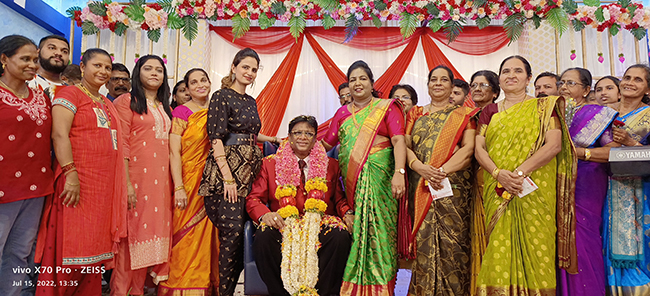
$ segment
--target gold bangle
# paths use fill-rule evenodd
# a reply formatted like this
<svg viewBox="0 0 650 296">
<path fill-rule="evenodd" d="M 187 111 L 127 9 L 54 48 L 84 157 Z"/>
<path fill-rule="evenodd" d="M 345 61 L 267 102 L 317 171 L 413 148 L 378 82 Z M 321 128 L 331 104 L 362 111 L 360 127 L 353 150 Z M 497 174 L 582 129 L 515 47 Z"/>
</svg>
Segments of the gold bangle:
<svg viewBox="0 0 650 296">
<path fill-rule="evenodd" d="M 417 158 L 413 159 L 410 163 L 409 161 L 409 168 L 413 169 L 412 166 L 412 164 L 418 159 Z"/>
<path fill-rule="evenodd" d="M 70 182 L 65 182 L 66 185 L 69 185 L 75 187 L 80 186 L 80 184 L 79 183 L 75 184 L 69 183 Z"/>
<path fill-rule="evenodd" d="M 491 173 L 494 179 L 497 180 L 499 172 L 502 170 L 497 167 L 494 168 L 496 169 L 493 169 L 492 173 Z"/>
<path fill-rule="evenodd" d="M 225 179 L 223 180 L 224 184 L 229 185 L 231 185 L 235 184 L 235 180 L 234 178 L 232 179 Z"/>
<path fill-rule="evenodd" d="M 590 149 L 585 149 L 584 153 L 585 161 L 588 161 L 591 157 L 591 153 Z"/>
<path fill-rule="evenodd" d="M 185 190 L 184 185 L 179 185 L 178 187 L 177 185 L 174 189 L 174 192 L 176 192 L 182 189 L 184 190 L 184 188 Z"/>
</svg>

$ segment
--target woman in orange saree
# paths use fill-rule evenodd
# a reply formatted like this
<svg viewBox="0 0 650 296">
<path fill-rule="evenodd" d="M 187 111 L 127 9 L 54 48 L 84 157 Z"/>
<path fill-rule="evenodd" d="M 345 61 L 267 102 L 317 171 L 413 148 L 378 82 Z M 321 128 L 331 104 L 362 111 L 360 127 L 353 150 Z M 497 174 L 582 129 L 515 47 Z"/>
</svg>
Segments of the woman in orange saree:
<svg viewBox="0 0 650 296">
<path fill-rule="evenodd" d="M 174 191 L 174 209 L 172 221 L 172 251 L 169 263 L 170 267 L 169 280 L 160 283 L 158 295 L 162 296 L 203 295 L 213 295 L 212 290 L 218 286 L 217 254 L 218 250 L 217 232 L 207 217 L 202 196 L 198 196 L 198 190 L 207 156 L 210 148 L 206 131 L 208 96 L 210 89 L 210 82 L 207 74 L 204 70 L 196 68 L 187 72 L 184 79 L 189 89 L 192 99 L 184 105 L 179 106 L 173 111 L 172 128 L 170 135 L 170 159 L 172 178 L 175 186 Z"/>
</svg>

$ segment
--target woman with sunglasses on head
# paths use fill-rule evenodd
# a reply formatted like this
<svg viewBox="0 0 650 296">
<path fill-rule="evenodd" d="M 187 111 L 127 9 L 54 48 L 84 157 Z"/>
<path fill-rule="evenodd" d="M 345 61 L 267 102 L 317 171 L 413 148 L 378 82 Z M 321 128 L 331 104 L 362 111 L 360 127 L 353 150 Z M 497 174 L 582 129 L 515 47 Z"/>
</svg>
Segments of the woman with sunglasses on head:
<svg viewBox="0 0 650 296">
<path fill-rule="evenodd" d="M 613 295 L 650 295 L 650 224 L 647 218 L 650 213 L 649 201 L 650 193 L 650 178 L 646 176 L 624 177 L 612 176 L 610 180 L 603 218 L 603 240 L 607 281 L 607 293 Z M 618 110 L 618 116 L 613 128 L 613 140 L 620 145 L 630 147 L 647 145 L 647 140 L 650 135 L 650 99 L 648 95 L 650 91 L 650 69 L 647 65 L 637 64 L 626 69 L 620 84 L 620 91 L 621 99 Z"/>
<path fill-rule="evenodd" d="M 570 234 L 575 231 L 572 187 L 575 182 L 574 175 L 575 156 L 566 126 L 562 120 L 562 98 L 553 96 L 542 98 L 534 98 L 525 92 L 532 76 L 531 64 L 522 56 L 510 56 L 501 63 L 499 74 L 500 87 L 504 91 L 505 99 L 499 103 L 484 107 L 479 119 L 479 131 L 476 136 L 475 157 L 485 170 L 483 200 L 486 216 L 486 234 L 487 244 L 477 281 L 477 295 L 554 295 L 556 290 L 556 255 L 559 260 L 560 267 L 577 273 L 575 254 L 569 252 L 576 248 Z M 518 197 L 524 190 L 524 182 L 531 184 L 528 179 L 539 187 L 523 197 Z"/>
<path fill-rule="evenodd" d="M 428 77 L 428 86 L 431 103 L 423 107 L 414 107 L 407 116 L 406 125 L 407 158 L 410 170 L 408 176 L 410 209 L 413 214 L 414 226 L 409 237 L 409 241 L 417 251 L 416 258 L 413 263 L 409 295 L 468 295 L 470 291 L 470 228 L 472 185 L 473 174 L 471 163 L 473 158 L 477 108 L 457 106 L 450 102 L 449 98 L 452 91 L 454 78 L 452 71 L 447 66 L 439 65 L 430 71 Z M 430 188 L 441 191 L 446 181 L 455 189 L 451 196 L 446 196 L 433 200 Z"/>
<path fill-rule="evenodd" d="M 617 116 L 617 112 L 610 108 L 594 104 L 588 104 L 585 99 L 589 93 L 591 82 L 591 74 L 584 68 L 572 68 L 564 71 L 558 83 L 560 94 L 568 98 L 576 98 L 577 105 L 574 113 L 570 121 L 569 132 L 576 148 L 576 154 L 579 159 L 577 167 L 577 176 L 575 188 L 576 228 L 575 234 L 578 263 L 580 270 L 577 274 L 571 274 L 564 270 L 559 270 L 558 295 L 605 295 L 605 273 L 602 252 L 601 227 L 603 207 L 607 191 L 608 179 L 608 159 L 610 147 L 621 146 L 612 140 L 612 123 Z"/>
<path fill-rule="evenodd" d="M 171 128 L 171 110 L 168 105 L 169 89 L 165 64 L 160 57 L 153 55 L 145 55 L 136 62 L 133 72 L 133 80 L 131 92 L 122 95 L 115 99 L 114 103 L 121 121 L 124 157 L 127 181 L 127 194 L 129 209 L 127 217 L 128 229 L 128 238 L 121 241 L 116 256 L 116 266 L 111 278 L 111 295 L 142 295 L 149 268 L 155 284 L 168 278 L 171 237 L 172 208 L 171 181 L 169 170 L 169 132 Z"/>
<path fill-rule="evenodd" d="M 207 127 L 211 148 L 205 167 L 199 193 L 205 197 L 205 208 L 209 218 L 218 229 L 219 241 L 219 295 L 226 296 L 233 295 L 240 274 L 243 268 L 243 232 L 245 213 L 245 199 L 251 189 L 252 184 L 261 167 L 262 152 L 257 145 L 258 142 L 269 142 L 280 143 L 279 138 L 260 134 L 261 124 L 255 99 L 246 93 L 246 88 L 252 84 L 257 76 L 260 60 L 258 54 L 249 47 L 237 52 L 233 60 L 229 74 L 222 79 L 221 89 L 214 93 L 209 104 Z"/>
</svg>

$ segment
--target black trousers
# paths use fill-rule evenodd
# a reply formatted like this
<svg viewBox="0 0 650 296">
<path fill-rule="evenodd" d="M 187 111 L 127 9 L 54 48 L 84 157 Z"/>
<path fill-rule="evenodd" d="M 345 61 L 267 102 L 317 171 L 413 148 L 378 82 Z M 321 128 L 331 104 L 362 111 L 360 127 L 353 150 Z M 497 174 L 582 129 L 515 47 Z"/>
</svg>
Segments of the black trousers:
<svg viewBox="0 0 650 296">
<path fill-rule="evenodd" d="M 218 291 L 220 296 L 228 296 L 233 295 L 240 275 L 243 269 L 243 244 L 244 232 L 243 227 L 246 219 L 245 206 L 245 198 L 240 197 L 237 203 L 231 203 L 224 199 L 222 194 L 217 196 L 206 197 L 204 200 L 206 208 L 216 209 L 216 215 L 208 215 L 212 222 L 218 228 L 219 250 L 219 287 Z"/>
<path fill-rule="evenodd" d="M 345 230 L 341 230 L 337 228 L 322 228 L 319 237 L 321 247 L 318 252 L 319 262 L 319 272 L 318 281 L 315 287 L 320 296 L 339 295 L 344 271 L 351 246 L 351 235 Z M 281 247 L 282 235 L 277 229 L 269 227 L 265 227 L 265 229 L 258 228 L 255 233 L 253 248 L 256 264 L 261 277 L 267 286 L 269 294 L 273 296 L 278 295 L 287 296 L 291 295 L 284 288 L 281 276 L 281 262 L 282 258 Z"/>
</svg>

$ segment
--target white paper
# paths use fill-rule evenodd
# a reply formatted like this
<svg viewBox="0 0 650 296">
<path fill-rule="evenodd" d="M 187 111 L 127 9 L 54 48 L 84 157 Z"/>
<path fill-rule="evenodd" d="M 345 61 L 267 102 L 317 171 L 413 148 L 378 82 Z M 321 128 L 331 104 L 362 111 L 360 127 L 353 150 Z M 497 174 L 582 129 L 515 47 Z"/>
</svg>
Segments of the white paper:
<svg viewBox="0 0 650 296">
<path fill-rule="evenodd" d="M 530 177 L 526 177 L 524 180 L 523 184 L 522 191 L 518 196 L 521 198 L 525 196 L 538 189 L 538 186 L 534 183 Z"/>
<path fill-rule="evenodd" d="M 446 176 L 441 182 L 442 186 L 444 187 L 440 190 L 434 190 L 429 182 L 428 186 L 432 196 L 433 200 L 441 199 L 441 198 L 453 196 L 453 191 L 449 180 Z"/>
</svg>

